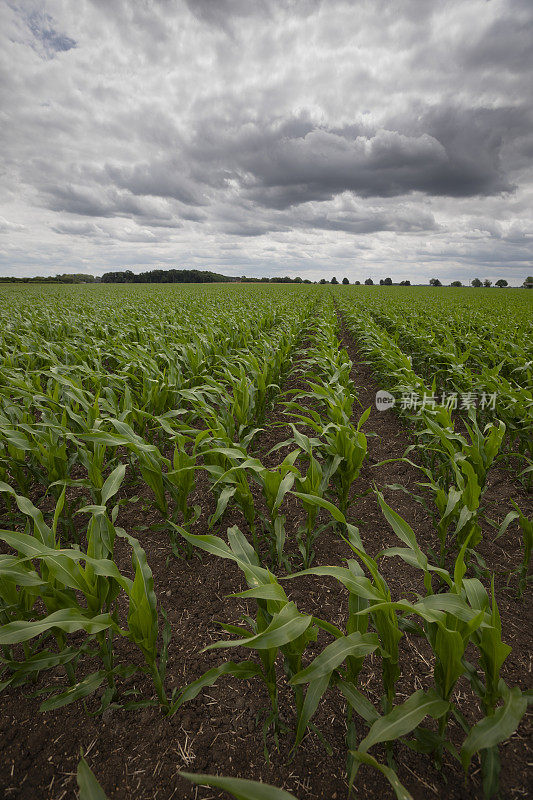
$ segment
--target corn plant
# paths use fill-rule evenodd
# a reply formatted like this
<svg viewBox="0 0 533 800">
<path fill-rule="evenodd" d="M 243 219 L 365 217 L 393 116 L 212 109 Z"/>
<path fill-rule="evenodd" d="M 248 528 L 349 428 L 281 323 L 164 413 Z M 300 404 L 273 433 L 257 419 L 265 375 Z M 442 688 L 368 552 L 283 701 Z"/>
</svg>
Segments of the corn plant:
<svg viewBox="0 0 533 800">
<path fill-rule="evenodd" d="M 250 588 L 230 596 L 256 600 L 256 619 L 248 615 L 243 618 L 248 627 L 220 624 L 224 630 L 239 637 L 235 639 L 219 641 L 204 648 L 208 650 L 240 646 L 257 652 L 262 666 L 255 664 L 255 676 L 262 680 L 267 690 L 270 702 L 270 711 L 263 726 L 263 735 L 265 743 L 265 755 L 268 759 L 266 744 L 266 732 L 272 727 L 276 746 L 278 746 L 279 736 L 285 729 L 280 718 L 278 680 L 276 665 L 278 654 L 282 656 L 284 672 L 288 680 L 300 672 L 303 653 L 310 642 L 316 641 L 319 628 L 337 632 L 334 626 L 308 615 L 301 614 L 293 602 L 289 601 L 283 589 L 270 572 L 259 565 L 258 555 L 238 528 L 234 526 L 228 529 L 228 545 L 220 537 L 190 534 L 183 530 L 181 532 L 185 539 L 201 549 L 222 558 L 234 561 L 242 571 Z M 296 746 L 300 741 L 314 711 L 310 704 L 310 698 L 304 695 L 302 687 L 294 684 L 293 688 L 298 724 Z M 226 674 L 242 676 L 229 661 Z M 251 676 L 247 661 L 243 663 L 247 670 L 246 677 Z"/>
<path fill-rule="evenodd" d="M 513 521 L 518 520 L 522 536 L 524 553 L 522 562 L 518 570 L 518 597 L 522 598 L 529 579 L 528 573 L 533 549 L 533 524 L 532 520 L 527 518 L 515 502 L 511 500 L 514 509 L 507 514 L 501 525 L 497 535 L 494 540 L 495 541 L 502 536 Z"/>
<path fill-rule="evenodd" d="M 382 497 L 378 495 L 381 508 L 394 531 L 407 546 L 406 548 L 388 548 L 382 555 L 399 556 L 409 564 L 424 570 L 427 596 L 414 604 L 403 601 L 392 605 L 408 615 L 414 613 L 422 619 L 424 633 L 435 655 L 434 679 L 437 695 L 449 705 L 440 716 L 437 734 L 425 728 L 417 728 L 412 746 L 422 752 L 433 752 L 440 766 L 444 747 L 461 761 L 466 772 L 474 754 L 480 752 L 485 797 L 490 797 L 498 791 L 499 764 L 498 743 L 508 738 L 518 725 L 527 707 L 527 697 L 516 687 L 509 689 L 500 676 L 500 670 L 512 649 L 501 640 L 502 629 L 492 581 L 491 600 L 478 578 L 466 578 L 465 554 L 469 545 L 466 539 L 456 559 L 452 576 L 440 568 L 431 566 L 417 544 L 414 533 L 408 524 L 385 503 Z M 452 698 L 452 694 L 457 681 L 463 675 L 468 678 L 473 690 L 479 697 L 485 717 L 471 728 Z M 451 713 L 457 718 L 467 735 L 459 756 L 446 737 L 446 730 Z M 447 593 L 431 594 L 430 572 L 437 572 L 449 588 Z M 469 644 L 474 646 L 479 656 L 479 663 L 477 667 L 465 659 L 465 652 Z"/>
<path fill-rule="evenodd" d="M 245 779 L 210 775 L 188 773 L 183 771 L 178 774 L 195 785 L 208 786 L 221 789 L 239 800 L 297 800 L 294 796 L 283 790 L 270 785 Z M 82 756 L 78 764 L 76 777 L 79 790 L 79 800 L 107 800 L 107 796 L 85 760 Z"/>
<path fill-rule="evenodd" d="M 471 427 L 465 422 L 470 440 L 455 432 L 448 414 L 448 427 L 444 427 L 437 419 L 425 417 L 425 428 L 419 433 L 426 440 L 424 449 L 437 457 L 430 467 L 423 467 L 406 458 L 407 463 L 424 473 L 428 481 L 418 484 L 432 493 L 437 513 L 430 511 L 435 520 L 440 547 L 438 558 L 439 566 L 445 566 L 446 556 L 461 549 L 464 542 L 468 540 L 467 559 L 472 554 L 484 565 L 474 549 L 483 536 L 479 518 L 482 497 L 486 484 L 487 474 L 499 451 L 505 431 L 505 425 L 501 422 L 497 425 L 489 423 L 482 432 L 477 423 L 475 411 L 470 411 Z M 423 497 L 412 495 L 414 499 L 428 508 Z M 397 490 L 404 487 L 391 486 Z M 429 435 L 432 441 L 426 441 Z"/>
<path fill-rule="evenodd" d="M 253 781 L 245 779 L 183 772 L 179 772 L 180 775 L 190 781 L 194 784 L 202 786 L 204 785 L 223 790 L 234 797 L 238 800 L 297 800 L 294 796 L 286 791 L 265 783 Z"/>
<path fill-rule="evenodd" d="M 26 533 L 0 531 L 0 539 L 18 554 L 1 559 L 1 594 L 3 623 L 0 627 L 0 643 L 5 649 L 23 643 L 26 658 L 20 663 L 12 650 L 4 651 L 3 665 L 11 675 L 2 685 L 17 684 L 40 671 L 59 665 L 65 666 L 70 686 L 43 702 L 40 710 L 49 710 L 88 696 L 105 684 L 102 709 L 117 699 L 116 678 L 130 675 L 138 669 L 134 665 L 116 663 L 114 642 L 117 636 L 128 638 L 143 653 L 145 664 L 142 668 L 152 679 L 159 703 L 168 711 L 170 706 L 163 686 L 169 633 L 168 625 L 164 629 L 162 651 L 158 651 L 158 615 L 152 575 L 144 551 L 135 539 L 113 524 L 118 507 L 108 517 L 106 504 L 117 492 L 124 473 L 119 466 L 102 487 L 102 505 L 80 510 L 91 515 L 87 532 L 87 553 L 77 549 L 62 548 L 57 535 L 57 525 L 64 496 L 64 490 L 57 504 L 52 528 L 45 523 L 42 513 L 27 499 L 18 495 L 6 484 L 0 484 L 0 491 L 12 494 L 20 511 L 29 518 Z M 112 559 L 115 535 L 125 538 L 131 546 L 135 576 L 133 581 L 120 573 Z M 91 654 L 100 660 L 101 668 L 79 680 L 74 673 L 81 654 Z M 127 627 L 121 628 L 115 604 L 122 591 L 128 602 Z M 83 630 L 87 639 L 77 650 L 67 646 L 66 635 Z M 42 648 L 51 635 L 55 640 L 56 650 Z M 31 652 L 26 648 L 29 641 L 34 644 Z"/>
<path fill-rule="evenodd" d="M 396 775 L 391 747 L 393 742 L 412 733 L 409 745 L 423 753 L 433 753 L 439 766 L 445 749 L 462 762 L 466 770 L 473 754 L 481 751 L 485 790 L 489 797 L 496 791 L 499 766 L 497 747 L 517 726 L 525 710 L 527 699 L 518 688 L 508 689 L 500 677 L 500 670 L 511 649 L 501 641 L 501 626 L 493 588 L 491 601 L 477 578 L 467 579 L 464 558 L 468 543 L 464 543 L 457 557 L 453 575 L 430 563 L 418 544 L 410 526 L 386 504 L 379 492 L 378 499 L 382 511 L 405 547 L 388 548 L 380 556 L 400 556 L 406 563 L 423 570 L 426 593 L 415 602 L 392 600 L 375 560 L 365 553 L 357 529 L 347 525 L 347 541 L 358 560 L 348 560 L 347 567 L 316 567 L 289 577 L 294 578 L 301 574 L 329 575 L 340 581 L 349 591 L 348 638 L 369 638 L 370 651 L 378 647 L 382 662 L 384 690 L 382 716 L 357 688 L 357 679 L 362 663 L 357 657 L 350 663 L 351 651 L 335 641 L 290 681 L 294 684 L 308 683 L 313 702 L 312 713 L 328 685 L 337 686 L 348 701 L 348 771 L 350 786 L 355 781 L 359 765 L 364 763 L 383 772 L 400 798 L 407 796 Z M 427 691 L 418 690 L 399 706 L 394 705 L 394 688 L 400 669 L 398 645 L 403 630 L 425 636 L 435 656 L 434 687 Z M 459 678 L 465 675 L 480 699 L 486 717 L 471 728 L 453 700 L 453 692 Z M 446 734 L 452 713 L 459 721 L 467 735 L 459 755 Z M 368 751 L 377 743 L 384 743 L 388 751 L 388 766 L 378 762 Z M 369 727 L 369 734 L 357 745 L 353 714 L 358 715 Z M 478 667 L 465 660 L 467 645 L 474 646 L 479 654 Z M 432 574 L 437 574 L 449 591 L 434 594 Z M 421 725 L 428 715 L 439 721 L 437 733 Z M 323 500 L 315 499 L 316 503 L 340 517 L 340 511 Z M 423 623 L 417 626 L 409 619 L 416 616 Z M 370 579 L 365 576 L 359 562 L 370 572 Z M 506 725 L 498 733 L 498 725 L 504 718 Z M 377 634 L 367 633 L 371 624 Z"/>
</svg>

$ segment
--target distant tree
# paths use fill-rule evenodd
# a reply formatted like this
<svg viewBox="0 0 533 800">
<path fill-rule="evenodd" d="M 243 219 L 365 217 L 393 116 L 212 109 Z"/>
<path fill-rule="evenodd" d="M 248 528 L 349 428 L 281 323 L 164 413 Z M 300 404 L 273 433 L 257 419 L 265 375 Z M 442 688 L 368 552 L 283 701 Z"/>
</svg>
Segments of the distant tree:
<svg viewBox="0 0 533 800">
<path fill-rule="evenodd" d="M 367 278 L 365 281 L 365 285 L 374 285 L 374 283 L 372 279 L 371 278 Z"/>
<path fill-rule="evenodd" d="M 388 277 L 384 279 L 383 284 L 386 285 L 392 285 L 392 279 L 389 277 Z"/>
<path fill-rule="evenodd" d="M 508 282 L 504 279 L 500 279 L 494 284 L 499 288 L 504 288 L 508 286 Z"/>
<path fill-rule="evenodd" d="M 309 279 L 304 279 L 303 282 L 305 284 L 310 284 L 313 282 Z"/>
<path fill-rule="evenodd" d="M 449 284 L 453 287 L 462 287 L 462 285 L 461 281 L 457 280 L 456 280 Z"/>
<path fill-rule="evenodd" d="M 336 277 L 334 276 L 331 280 L 331 284 L 333 284 L 338 285 L 338 281 Z"/>
<path fill-rule="evenodd" d="M 523 284 L 523 288 L 533 289 L 533 276 L 528 276 L 525 280 Z"/>
<path fill-rule="evenodd" d="M 410 280 L 402 280 L 399 285 L 404 286 L 410 286 L 411 284 Z"/>
<path fill-rule="evenodd" d="M 437 287 L 442 286 L 442 285 L 441 281 L 437 278 L 431 278 L 429 282 L 431 286 Z"/>
<path fill-rule="evenodd" d="M 488 279 L 484 279 L 483 283 L 484 287 L 489 288 L 492 286 L 492 281 L 491 281 Z"/>
<path fill-rule="evenodd" d="M 471 285 L 476 288 L 479 288 L 483 285 L 481 280 L 478 278 L 474 278 L 476 279 L 472 280 Z"/>
<path fill-rule="evenodd" d="M 171 269 L 167 270 L 155 269 L 150 271 L 135 274 L 130 270 L 106 273 L 102 274 L 101 283 L 196 283 L 219 282 L 232 282 L 241 280 L 208 271 L 200 270 L 181 270 Z M 247 280 L 244 275 L 242 279 Z"/>
<path fill-rule="evenodd" d="M 322 278 L 321 280 L 320 278 L 319 284 L 323 284 L 322 285 L 327 283 L 326 279 Z"/>
<path fill-rule="evenodd" d="M 356 280 L 355 283 L 355 285 L 361 285 L 359 280 Z"/>
<path fill-rule="evenodd" d="M 380 279 L 379 283 L 381 284 L 379 285 L 384 285 L 384 280 L 382 279 Z"/>
<path fill-rule="evenodd" d="M 294 280 L 295 283 L 301 283 L 303 282 L 301 277 L 299 276 L 297 276 Z"/>
<path fill-rule="evenodd" d="M 349 279 L 346 277 L 344 277 L 342 281 L 343 286 L 344 285 L 348 285 L 349 283 Z"/>
</svg>

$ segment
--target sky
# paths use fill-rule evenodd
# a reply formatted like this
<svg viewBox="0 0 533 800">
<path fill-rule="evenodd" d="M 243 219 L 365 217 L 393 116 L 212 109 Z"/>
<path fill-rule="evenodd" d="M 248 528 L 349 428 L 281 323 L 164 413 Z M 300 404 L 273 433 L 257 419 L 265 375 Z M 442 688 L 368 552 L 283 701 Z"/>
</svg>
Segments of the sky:
<svg viewBox="0 0 533 800">
<path fill-rule="evenodd" d="M 529 0 L 161 0 L 0 0 L 0 275 L 32 276 L 71 272 L 102 273 L 121 269 L 204 268 L 228 275 L 325 277 L 424 282 L 435 276 L 442 281 L 504 278 L 516 286 L 533 273 L 533 3 Z"/>
</svg>

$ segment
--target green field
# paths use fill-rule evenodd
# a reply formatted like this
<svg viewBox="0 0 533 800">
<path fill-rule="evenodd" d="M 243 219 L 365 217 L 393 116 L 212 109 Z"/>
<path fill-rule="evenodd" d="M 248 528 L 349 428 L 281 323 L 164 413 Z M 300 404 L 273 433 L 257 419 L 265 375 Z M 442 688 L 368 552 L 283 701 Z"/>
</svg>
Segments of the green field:
<svg viewBox="0 0 533 800">
<path fill-rule="evenodd" d="M 354 787 L 366 797 L 418 797 L 429 780 L 439 796 L 467 797 L 518 796 L 526 791 L 525 713 L 531 696 L 526 609 L 531 598 L 528 572 L 533 539 L 531 491 L 533 484 L 533 291 L 509 289 L 223 284 L 197 285 L 97 285 L 0 286 L 0 497 L 2 520 L 0 535 L 0 689 L 16 734 L 0 770 L 11 797 L 25 797 L 24 780 L 37 796 L 72 797 L 79 754 L 97 742 L 93 768 L 110 797 L 154 797 L 152 783 L 129 785 L 127 776 L 137 768 L 151 776 L 159 763 L 162 796 L 220 797 L 203 788 L 197 796 L 177 771 L 218 773 L 285 786 L 300 800 Z M 217 724 L 212 692 L 236 692 L 250 706 L 260 697 L 260 708 L 243 721 L 243 734 L 259 753 L 247 761 L 206 746 L 199 770 L 182 740 L 194 708 L 200 731 Z M 112 750 L 105 721 L 115 719 L 114 738 L 133 730 L 136 750 L 123 752 L 114 779 L 103 767 Z M 377 412 L 373 400 L 377 389 L 389 392 L 395 408 Z M 31 736 L 40 742 L 34 762 L 25 767 L 16 750 L 33 747 Z M 46 787 L 60 766 L 71 777 L 49 795 Z M 56 749 L 49 729 L 70 733 Z M 233 730 L 227 717 L 220 720 L 221 742 Z M 176 751 L 157 749 L 172 736 L 181 743 Z M 149 739 L 146 710 L 162 741 Z M 250 785 L 241 796 L 261 798 L 261 789 Z M 78 780 L 92 781 L 82 760 Z"/>
</svg>

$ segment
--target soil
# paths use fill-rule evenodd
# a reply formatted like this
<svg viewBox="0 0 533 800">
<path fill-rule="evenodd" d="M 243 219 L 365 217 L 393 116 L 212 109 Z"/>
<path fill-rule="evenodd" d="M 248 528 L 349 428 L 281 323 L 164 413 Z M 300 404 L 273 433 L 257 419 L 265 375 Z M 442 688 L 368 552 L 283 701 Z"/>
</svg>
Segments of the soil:
<svg viewBox="0 0 533 800">
<path fill-rule="evenodd" d="M 268 735 L 269 761 L 265 761 L 262 728 L 268 709 L 268 697 L 260 682 L 223 678 L 169 718 L 153 707 L 129 710 L 113 706 L 97 717 L 98 697 L 89 698 L 86 713 L 81 702 L 41 714 L 35 690 L 63 680 L 61 673 L 43 675 L 36 684 L 2 692 L 0 782 L 2 796 L 11 800 L 67 800 L 76 796 L 76 770 L 81 750 L 109 798 L 125 800 L 170 800 L 174 798 L 220 798 L 228 796 L 213 789 L 193 787 L 178 774 L 180 770 L 237 776 L 268 782 L 292 792 L 299 800 L 347 798 L 345 705 L 339 692 L 328 690 L 313 720 L 333 751 L 329 755 L 317 734 L 309 732 L 295 754 L 291 754 L 291 733 L 281 736 L 279 751 Z M 236 661 L 251 657 L 243 648 L 202 652 L 202 648 L 224 636 L 215 621 L 239 624 L 242 613 L 253 612 L 253 603 L 226 596 L 247 587 L 235 564 L 204 554 L 185 561 L 172 555 L 168 532 L 159 528 L 160 517 L 140 501 L 123 504 L 117 523 L 141 540 L 153 573 L 157 598 L 167 614 L 172 630 L 167 673 L 167 690 L 183 686 L 229 658 Z M 386 499 L 413 528 L 423 549 L 437 546 L 432 521 L 425 509 L 407 494 L 387 488 L 392 483 L 418 493 L 419 471 L 401 461 L 380 465 L 384 459 L 401 457 L 414 438 L 412 431 L 394 411 L 378 412 L 373 404 L 378 385 L 351 338 L 344 331 L 343 342 L 353 363 L 352 376 L 360 403 L 355 419 L 369 406 L 372 410 L 363 430 L 376 434 L 368 437 L 368 455 L 356 485 L 349 519 L 358 525 L 367 551 L 372 555 L 399 542 L 380 512 L 372 486 L 382 490 Z M 532 683 L 530 593 L 518 601 L 516 575 L 508 575 L 521 562 L 521 546 L 515 524 L 494 544 L 494 529 L 487 523 L 479 549 L 494 575 L 505 640 L 513 649 L 501 672 L 508 685 L 529 689 Z M 416 800 L 444 797 L 454 800 L 482 797 L 478 758 L 474 759 L 467 785 L 458 762 L 446 756 L 442 771 L 436 771 L 429 759 L 403 746 L 394 746 L 399 778 Z M 283 584 L 301 612 L 312 613 L 343 627 L 347 616 L 347 592 L 333 579 L 305 575 Z M 501 797 L 520 798 L 528 796 L 532 750 L 527 751 L 532 718 L 524 718 L 517 732 L 501 748 Z M 402 657 L 397 703 L 419 688 L 431 686 L 432 656 L 422 640 L 406 634 L 401 641 Z M 500 523 L 510 508 L 510 496 L 529 515 L 533 505 L 520 484 L 508 471 L 495 467 L 483 500 L 489 516 Z M 287 450 L 266 454 L 291 434 L 280 402 L 270 412 L 263 430 L 254 441 L 255 454 L 269 467 L 279 462 Z M 379 562 L 394 599 L 409 598 L 421 587 L 420 574 L 395 558 L 384 558 Z M 352 553 L 335 531 L 327 530 L 315 542 L 315 565 L 341 565 Z M 394 796 L 383 775 L 361 766 L 354 794 L 369 800 Z M 193 501 L 203 508 L 194 532 L 206 532 L 214 504 L 206 474 L 199 473 Z M 289 498 L 282 507 L 287 519 L 287 547 L 296 569 L 299 560 L 294 535 L 303 515 L 296 498 Z M 382 682 L 369 657 L 360 678 L 366 696 L 378 707 Z M 480 712 L 467 684 L 460 682 L 456 692 L 466 718 L 479 720 Z M 241 512 L 230 505 L 213 532 L 221 536 L 233 523 L 249 534 Z M 117 540 L 115 559 L 121 571 L 131 575 L 131 557 L 125 540 Z M 137 676 L 124 680 L 123 691 L 137 689 L 142 697 L 152 696 L 149 680 Z M 295 731 L 289 687 L 282 687 L 281 704 L 289 730 Z M 137 494 L 134 477 L 130 472 L 120 495 L 124 500 Z M 303 388 L 303 376 L 289 375 L 282 389 Z M 330 639 L 323 632 L 308 653 L 316 656 Z M 137 656 L 121 641 L 121 653 L 135 660 Z M 384 760 L 384 751 L 376 748 L 375 756 Z M 457 725 L 454 730 L 459 744 L 462 734 Z M 261 507 L 259 491 L 254 489 L 257 506 Z M 366 730 L 361 723 L 357 734 L 364 737 Z"/>
</svg>

